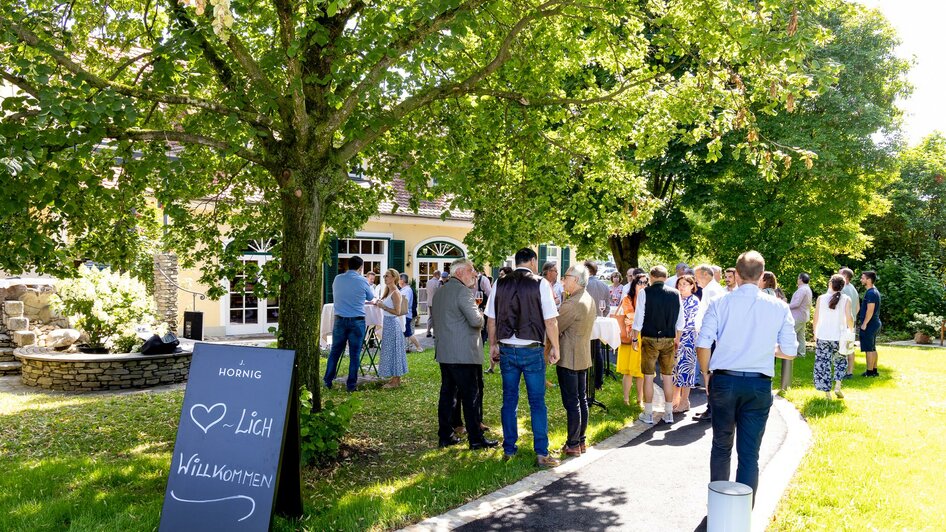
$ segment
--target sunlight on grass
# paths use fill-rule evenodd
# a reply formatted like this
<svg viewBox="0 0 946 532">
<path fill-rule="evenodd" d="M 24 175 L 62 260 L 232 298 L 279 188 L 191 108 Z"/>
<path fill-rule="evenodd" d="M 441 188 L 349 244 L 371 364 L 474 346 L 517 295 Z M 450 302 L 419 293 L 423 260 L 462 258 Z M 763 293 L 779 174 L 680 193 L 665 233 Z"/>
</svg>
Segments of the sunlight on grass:
<svg viewBox="0 0 946 532">
<path fill-rule="evenodd" d="M 151 530 L 158 524 L 183 393 L 179 391 L 121 395 L 0 394 L 0 469 L 8 474 L 0 476 L 0 530 Z M 358 393 L 364 405 L 356 415 L 345 443 L 348 455 L 318 468 L 304 467 L 305 515 L 299 522 L 276 518 L 274 530 L 383 530 L 404 526 L 463 504 L 536 472 L 526 391 L 522 385 L 519 412 L 519 454 L 513 461 L 502 462 L 502 450 L 470 451 L 463 444 L 447 449 L 437 448 L 437 402 L 439 391 L 439 368 L 429 351 L 409 355 L 410 372 L 403 387 L 391 390 L 371 388 Z M 634 419 L 638 410 L 623 406 L 619 384 L 611 381 L 597 397 L 609 407 L 607 412 L 593 407 L 588 432 L 591 443 L 609 437 Z M 500 437 L 501 376 L 497 374 L 485 375 L 484 422 L 492 428 L 491 437 Z M 546 390 L 552 451 L 564 443 L 566 424 L 558 388 Z M 325 399 L 343 400 L 345 391 L 325 391 Z M 554 368 L 549 368 L 548 379 L 557 383 Z"/>
<path fill-rule="evenodd" d="M 812 358 L 796 360 L 793 387 L 786 395 L 804 415 L 811 427 L 814 441 L 778 510 L 770 530 L 941 530 L 946 520 L 942 475 L 946 467 L 946 410 L 934 406 L 941 403 L 941 387 L 946 377 L 946 350 L 880 347 L 880 378 L 858 377 L 844 382 L 845 400 L 827 400 L 811 384 Z M 864 359 L 858 358 L 859 374 Z"/>
</svg>

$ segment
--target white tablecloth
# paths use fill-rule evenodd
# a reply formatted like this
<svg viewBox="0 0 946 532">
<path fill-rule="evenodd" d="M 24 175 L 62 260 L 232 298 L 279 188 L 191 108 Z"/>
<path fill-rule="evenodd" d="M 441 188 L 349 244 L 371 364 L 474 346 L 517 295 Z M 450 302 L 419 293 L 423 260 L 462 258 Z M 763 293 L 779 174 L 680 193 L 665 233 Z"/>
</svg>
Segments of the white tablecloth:
<svg viewBox="0 0 946 532">
<path fill-rule="evenodd" d="M 327 349 L 330 345 L 328 338 L 332 333 L 334 325 L 334 304 L 325 304 L 322 309 L 320 323 L 320 346 Z M 377 326 L 376 330 L 376 334 L 379 339 L 382 335 L 383 311 L 370 302 L 366 302 L 364 306 L 366 327 Z M 403 332 L 406 323 L 403 316 L 400 319 Z"/>
<path fill-rule="evenodd" d="M 611 317 L 599 317 L 596 318 L 593 328 L 591 338 L 593 340 L 600 340 L 614 349 L 619 348 L 621 344 L 620 329 L 617 320 Z"/>
</svg>

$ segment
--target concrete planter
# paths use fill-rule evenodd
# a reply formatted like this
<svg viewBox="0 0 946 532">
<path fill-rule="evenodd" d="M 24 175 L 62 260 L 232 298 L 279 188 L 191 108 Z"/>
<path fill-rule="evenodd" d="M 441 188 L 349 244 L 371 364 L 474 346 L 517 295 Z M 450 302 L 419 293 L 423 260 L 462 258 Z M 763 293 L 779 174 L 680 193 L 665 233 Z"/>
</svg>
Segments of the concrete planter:
<svg viewBox="0 0 946 532">
<path fill-rule="evenodd" d="M 914 337 L 914 341 L 918 344 L 931 344 L 932 340 L 930 336 L 926 334 L 921 332 L 917 332 Z"/>
</svg>

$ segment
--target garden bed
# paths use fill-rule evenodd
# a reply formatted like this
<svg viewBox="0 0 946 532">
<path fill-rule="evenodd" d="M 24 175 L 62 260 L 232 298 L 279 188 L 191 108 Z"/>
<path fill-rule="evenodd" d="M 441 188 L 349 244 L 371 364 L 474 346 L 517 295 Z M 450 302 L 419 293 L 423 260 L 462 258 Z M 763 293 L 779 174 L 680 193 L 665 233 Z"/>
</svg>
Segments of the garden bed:
<svg viewBox="0 0 946 532">
<path fill-rule="evenodd" d="M 139 353 L 115 354 L 87 354 L 61 353 L 42 347 L 31 346 L 16 349 L 13 354 L 21 363 L 21 379 L 24 384 L 49 390 L 66 391 L 92 391 L 142 388 L 183 382 L 187 379 L 191 358 L 191 351 L 162 355 L 143 355 Z"/>
</svg>

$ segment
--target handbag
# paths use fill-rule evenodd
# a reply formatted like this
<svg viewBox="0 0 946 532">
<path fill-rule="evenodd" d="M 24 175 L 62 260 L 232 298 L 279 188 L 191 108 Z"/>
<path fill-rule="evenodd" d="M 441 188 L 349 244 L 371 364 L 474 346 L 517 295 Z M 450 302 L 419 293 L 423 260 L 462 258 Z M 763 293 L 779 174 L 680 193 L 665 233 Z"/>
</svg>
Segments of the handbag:
<svg viewBox="0 0 946 532">
<path fill-rule="evenodd" d="M 174 333 L 169 332 L 162 337 L 155 334 L 144 343 L 141 348 L 142 355 L 158 355 L 169 354 L 182 351 L 179 347 L 179 341 Z"/>
<path fill-rule="evenodd" d="M 839 343 L 839 353 L 845 355 L 851 355 L 854 351 L 855 334 L 853 329 L 845 327 L 843 327 L 841 333 Z"/>
</svg>

